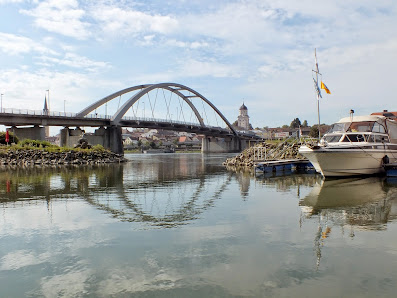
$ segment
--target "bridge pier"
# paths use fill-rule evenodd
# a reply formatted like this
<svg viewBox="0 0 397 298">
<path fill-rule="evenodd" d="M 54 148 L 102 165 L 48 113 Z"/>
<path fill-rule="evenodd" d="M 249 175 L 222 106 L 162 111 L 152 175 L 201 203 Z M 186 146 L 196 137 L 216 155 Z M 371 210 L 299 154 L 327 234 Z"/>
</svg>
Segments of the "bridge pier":
<svg viewBox="0 0 397 298">
<path fill-rule="evenodd" d="M 240 152 L 246 148 L 247 146 L 247 141 L 241 139 L 237 137 L 227 137 L 223 138 L 215 137 L 206 137 L 202 139 L 202 150 L 201 148 L 202 153 L 225 153 Z"/>
<path fill-rule="evenodd" d="M 71 129 L 67 127 L 61 130 L 60 135 L 61 135 L 60 142 L 61 146 L 71 147 L 75 147 L 78 143 L 81 138 L 87 139 L 88 144 L 94 146 L 99 144 L 105 148 L 110 150 L 115 153 L 123 154 L 124 152 L 122 141 L 122 130 L 120 126 L 111 126 L 109 127 L 101 127 L 95 130 L 94 134 L 85 134 L 85 132 L 78 127 L 75 129 Z"/>
<path fill-rule="evenodd" d="M 28 139 L 37 140 L 45 140 L 45 127 L 41 127 L 37 125 L 36 125 L 32 127 L 19 127 L 13 126 L 7 130 L 14 133 L 19 139 L 20 140 Z"/>
</svg>

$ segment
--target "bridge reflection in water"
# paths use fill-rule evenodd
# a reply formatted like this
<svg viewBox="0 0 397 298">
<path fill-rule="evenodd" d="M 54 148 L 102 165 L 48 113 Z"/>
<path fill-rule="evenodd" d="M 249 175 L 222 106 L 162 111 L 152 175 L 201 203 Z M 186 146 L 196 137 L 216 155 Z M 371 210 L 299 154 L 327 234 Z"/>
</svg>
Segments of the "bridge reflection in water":
<svg viewBox="0 0 397 298">
<path fill-rule="evenodd" d="M 203 155 L 201 159 L 192 159 L 188 157 L 168 158 L 166 162 L 163 157 L 153 155 L 147 156 L 137 155 L 141 160 L 137 159 L 133 163 L 90 166 L 32 167 L 16 168 L 11 172 L 9 167 L 0 169 L 0 204 L 5 208 L 16 205 L 37 204 L 46 199 L 48 210 L 53 200 L 69 200 L 82 199 L 96 208 L 102 210 L 120 221 L 141 222 L 164 227 L 172 227 L 184 224 L 200 216 L 200 214 L 214 205 L 214 201 L 220 198 L 223 191 L 232 180 L 233 173 L 225 174 L 221 165 L 208 162 L 209 157 Z"/>
<path fill-rule="evenodd" d="M 133 163 L 90 166 L 30 167 L 17 167 L 11 171 L 9 167 L 0 168 L 0 202 L 4 208 L 17 204 L 35 204 L 45 199 L 49 208 L 52 200 L 69 200 L 80 199 L 122 221 L 145 222 L 158 226 L 171 227 L 183 224 L 196 218 L 213 205 L 233 179 L 239 184 L 242 199 L 248 198 L 253 177 L 249 173 L 239 172 L 225 172 L 221 166 L 207 161 L 210 157 L 203 155 L 201 159 L 194 159 L 181 157 L 165 159 L 161 156 L 151 155 Z M 320 229 L 329 231 L 322 236 L 326 238 L 332 226 L 348 227 L 353 237 L 355 229 L 381 230 L 386 228 L 386 222 L 397 219 L 397 181 L 379 177 L 324 180 L 318 175 L 302 174 L 282 175 L 270 174 L 266 176 L 257 176 L 255 182 L 282 192 L 287 192 L 294 188 L 301 208 L 301 225 L 307 219 L 318 218 L 326 225 Z M 301 187 L 312 188 L 311 192 L 301 199 L 300 191 Z"/>
<path fill-rule="evenodd" d="M 0 251 L 0 280 L 3 296 L 15 297 L 28 296 L 80 296 L 183 297 L 305 297 L 320 292 L 330 297 L 345 296 L 353 292 L 360 296 L 374 296 L 381 291 L 391 298 L 395 293 L 395 229 L 397 184 L 384 178 L 350 179 L 323 181 L 319 175 L 309 174 L 253 177 L 246 173 L 228 172 L 220 165 L 225 156 L 208 156 L 196 154 L 150 155 L 133 155 L 133 161 L 124 165 L 110 165 L 90 167 L 0 168 L 0 237 L 3 245 Z M 367 280 L 380 285 L 366 287 Z"/>
</svg>

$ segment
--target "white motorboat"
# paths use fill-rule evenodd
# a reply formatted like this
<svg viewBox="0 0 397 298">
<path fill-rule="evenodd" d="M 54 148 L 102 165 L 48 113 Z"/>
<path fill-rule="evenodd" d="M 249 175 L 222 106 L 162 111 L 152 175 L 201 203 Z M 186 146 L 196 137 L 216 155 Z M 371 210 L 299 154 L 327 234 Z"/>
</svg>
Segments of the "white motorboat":
<svg viewBox="0 0 397 298">
<path fill-rule="evenodd" d="M 325 177 L 341 177 L 346 176 L 380 174 L 384 172 L 384 164 L 397 162 L 397 112 L 386 112 L 381 113 L 376 113 L 366 116 L 354 116 L 343 118 L 333 125 L 330 131 L 323 136 L 318 144 L 314 145 L 304 145 L 300 147 L 299 153 L 309 159 L 315 169 Z"/>
</svg>

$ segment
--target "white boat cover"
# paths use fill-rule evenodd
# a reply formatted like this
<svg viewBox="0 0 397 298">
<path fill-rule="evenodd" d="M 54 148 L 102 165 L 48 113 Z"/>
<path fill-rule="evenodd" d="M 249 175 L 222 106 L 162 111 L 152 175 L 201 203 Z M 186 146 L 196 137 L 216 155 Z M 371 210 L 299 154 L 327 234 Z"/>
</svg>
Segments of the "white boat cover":
<svg viewBox="0 0 397 298">
<path fill-rule="evenodd" d="M 389 119 L 387 119 L 386 122 L 386 124 L 388 131 L 389 136 L 391 143 L 397 143 L 397 122 L 393 120 Z"/>
<path fill-rule="evenodd" d="M 360 116 L 346 117 L 341 119 L 336 123 L 342 123 L 361 122 L 372 121 L 376 121 L 386 126 L 388 131 L 389 136 L 391 143 L 397 143 L 397 121 L 393 120 L 381 115 L 366 115 L 364 116 Z"/>
<path fill-rule="evenodd" d="M 357 122 L 374 121 L 378 121 L 382 123 L 384 123 L 384 122 L 386 118 L 385 116 L 377 115 L 366 115 L 364 116 L 360 116 L 346 117 L 341 119 L 336 123 L 346 123 Z"/>
</svg>

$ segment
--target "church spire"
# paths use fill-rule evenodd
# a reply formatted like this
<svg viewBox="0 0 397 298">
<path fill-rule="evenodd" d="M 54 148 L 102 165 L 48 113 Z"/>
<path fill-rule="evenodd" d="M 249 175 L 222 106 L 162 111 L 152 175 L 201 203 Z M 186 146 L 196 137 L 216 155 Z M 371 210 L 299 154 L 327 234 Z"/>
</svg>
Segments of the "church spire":
<svg viewBox="0 0 397 298">
<path fill-rule="evenodd" d="M 45 98 L 43 112 L 46 116 L 47 115 L 49 111 L 48 108 L 46 95 Z"/>
</svg>

